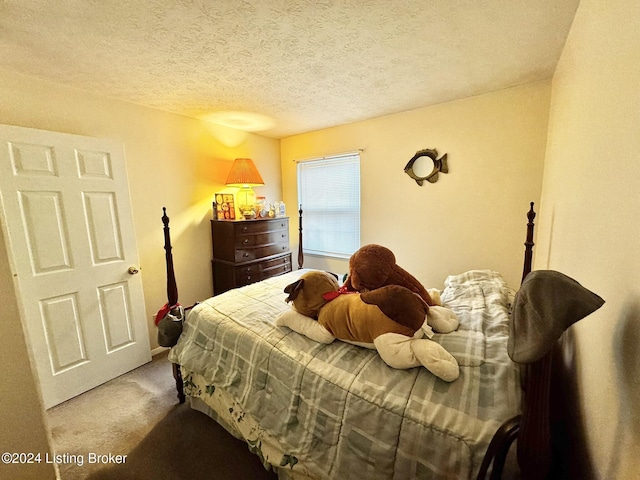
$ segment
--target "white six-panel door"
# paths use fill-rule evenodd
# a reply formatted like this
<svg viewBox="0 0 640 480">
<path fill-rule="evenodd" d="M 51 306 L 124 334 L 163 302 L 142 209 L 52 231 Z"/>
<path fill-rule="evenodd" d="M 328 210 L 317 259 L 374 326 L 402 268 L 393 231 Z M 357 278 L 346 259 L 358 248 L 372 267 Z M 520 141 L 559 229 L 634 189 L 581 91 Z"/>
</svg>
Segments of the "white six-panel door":
<svg viewBox="0 0 640 480">
<path fill-rule="evenodd" d="M 143 364 L 151 359 L 141 279 L 137 271 L 138 261 L 123 150 L 120 142 L 11 126 L 0 125 L 0 216 L 8 245 L 22 315 L 44 398 L 45 408 L 49 408 Z"/>
</svg>

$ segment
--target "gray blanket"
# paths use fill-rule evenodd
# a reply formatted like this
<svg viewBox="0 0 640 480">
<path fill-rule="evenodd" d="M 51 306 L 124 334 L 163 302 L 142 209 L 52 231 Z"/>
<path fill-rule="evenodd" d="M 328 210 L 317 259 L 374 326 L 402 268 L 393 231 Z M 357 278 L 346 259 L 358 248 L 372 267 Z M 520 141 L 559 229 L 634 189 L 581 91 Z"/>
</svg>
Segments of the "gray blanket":
<svg viewBox="0 0 640 480">
<path fill-rule="evenodd" d="M 288 306 L 284 301 L 283 288 L 302 274 L 302 270 L 228 292 L 203 302 L 189 312 L 181 338 L 170 354 L 170 360 L 180 364 L 187 376 L 192 372 L 203 378 L 206 386 L 188 389 L 191 395 L 206 397 L 221 388 L 233 398 L 235 419 L 243 423 L 245 413 L 258 422 L 251 432 L 271 438 L 282 449 L 279 455 L 272 454 L 266 461 L 276 466 L 287 461 L 287 468 L 311 478 L 354 479 L 472 479 L 476 474 L 491 437 L 502 422 L 518 413 L 520 406 L 519 372 L 507 356 L 508 318 L 508 289 L 499 274 L 488 271 L 475 271 L 447 278 L 442 299 L 460 317 L 460 328 L 454 333 L 434 336 L 459 362 L 461 371 L 459 379 L 451 383 L 440 380 L 423 368 L 396 370 L 386 365 L 375 352 L 338 341 L 328 345 L 319 344 L 284 327 L 276 327 L 272 320 Z M 260 444 L 260 436 L 246 440 L 254 448 Z"/>
</svg>

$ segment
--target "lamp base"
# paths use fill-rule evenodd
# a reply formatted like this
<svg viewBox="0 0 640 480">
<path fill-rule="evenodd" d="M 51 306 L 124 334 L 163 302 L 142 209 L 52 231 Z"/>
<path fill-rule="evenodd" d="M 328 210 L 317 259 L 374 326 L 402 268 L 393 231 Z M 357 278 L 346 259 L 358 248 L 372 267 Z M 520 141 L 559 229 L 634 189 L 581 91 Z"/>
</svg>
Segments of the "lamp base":
<svg viewBox="0 0 640 480">
<path fill-rule="evenodd" d="M 250 219 L 255 218 L 255 211 L 254 207 L 256 203 L 256 195 L 254 191 L 251 187 L 247 186 L 239 189 L 237 193 L 237 202 L 240 213 L 245 219 Z"/>
</svg>

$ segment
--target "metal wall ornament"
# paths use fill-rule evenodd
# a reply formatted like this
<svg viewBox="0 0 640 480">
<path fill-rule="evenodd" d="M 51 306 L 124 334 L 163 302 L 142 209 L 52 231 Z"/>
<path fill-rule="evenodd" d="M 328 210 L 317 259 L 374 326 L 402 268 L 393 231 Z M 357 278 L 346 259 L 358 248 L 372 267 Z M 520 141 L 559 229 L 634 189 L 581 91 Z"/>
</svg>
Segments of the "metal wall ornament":
<svg viewBox="0 0 640 480">
<path fill-rule="evenodd" d="M 422 186 L 425 180 L 431 183 L 435 183 L 438 179 L 440 173 L 448 173 L 447 154 L 445 153 L 442 157 L 438 158 L 438 153 L 436 149 L 424 149 L 416 152 L 416 153 L 406 165 L 404 168 L 404 172 L 410 177 L 415 180 L 418 185 Z M 420 177 L 414 171 L 414 164 L 420 157 L 427 157 L 431 159 L 433 163 L 433 169 L 428 175 Z"/>
</svg>

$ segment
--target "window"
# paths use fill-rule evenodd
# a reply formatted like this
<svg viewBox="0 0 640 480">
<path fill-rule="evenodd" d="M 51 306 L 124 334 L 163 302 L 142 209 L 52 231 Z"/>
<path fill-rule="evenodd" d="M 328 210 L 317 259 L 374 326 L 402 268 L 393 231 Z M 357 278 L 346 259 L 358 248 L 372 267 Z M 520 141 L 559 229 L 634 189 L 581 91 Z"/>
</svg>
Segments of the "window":
<svg viewBox="0 0 640 480">
<path fill-rule="evenodd" d="M 303 207 L 303 252 L 310 254 L 344 258 L 348 258 L 360 247 L 360 158 L 359 153 L 298 162 L 297 167 L 299 204 Z"/>
</svg>

